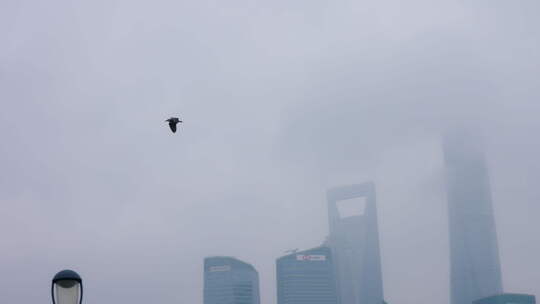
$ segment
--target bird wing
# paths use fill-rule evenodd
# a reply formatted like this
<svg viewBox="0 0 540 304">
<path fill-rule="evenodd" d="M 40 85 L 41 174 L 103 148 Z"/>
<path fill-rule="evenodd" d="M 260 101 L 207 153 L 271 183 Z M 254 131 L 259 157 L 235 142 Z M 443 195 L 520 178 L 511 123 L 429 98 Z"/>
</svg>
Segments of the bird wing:
<svg viewBox="0 0 540 304">
<path fill-rule="evenodd" d="M 176 123 L 175 123 L 171 121 L 170 123 L 169 121 L 169 126 L 172 132 L 175 133 L 177 129 L 176 127 Z"/>
</svg>

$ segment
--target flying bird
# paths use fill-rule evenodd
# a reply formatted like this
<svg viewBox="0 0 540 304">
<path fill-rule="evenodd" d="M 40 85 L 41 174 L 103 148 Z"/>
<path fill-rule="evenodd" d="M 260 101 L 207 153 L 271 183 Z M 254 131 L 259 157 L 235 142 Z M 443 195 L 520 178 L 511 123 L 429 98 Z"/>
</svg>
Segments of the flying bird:
<svg viewBox="0 0 540 304">
<path fill-rule="evenodd" d="M 177 129 L 177 124 L 183 122 L 176 117 L 172 117 L 168 119 L 165 121 L 169 123 L 169 126 L 172 132 L 175 133 Z"/>
</svg>

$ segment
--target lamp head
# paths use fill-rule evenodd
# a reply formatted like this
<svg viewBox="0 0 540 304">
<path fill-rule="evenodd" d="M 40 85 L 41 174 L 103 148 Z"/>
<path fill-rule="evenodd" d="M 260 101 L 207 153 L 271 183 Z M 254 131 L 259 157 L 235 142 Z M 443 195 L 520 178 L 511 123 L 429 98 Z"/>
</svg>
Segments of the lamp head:
<svg viewBox="0 0 540 304">
<path fill-rule="evenodd" d="M 83 292 L 82 281 L 81 277 L 75 272 L 71 270 L 64 270 L 57 273 L 54 277 L 52 281 L 51 292 L 53 304 L 81 304 Z"/>
</svg>

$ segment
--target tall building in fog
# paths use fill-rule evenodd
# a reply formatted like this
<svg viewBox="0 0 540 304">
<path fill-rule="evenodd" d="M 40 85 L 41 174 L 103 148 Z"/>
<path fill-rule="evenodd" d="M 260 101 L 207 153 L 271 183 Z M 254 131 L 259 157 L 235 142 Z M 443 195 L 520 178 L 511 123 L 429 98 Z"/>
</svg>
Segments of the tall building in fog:
<svg viewBox="0 0 540 304">
<path fill-rule="evenodd" d="M 204 304 L 259 304 L 260 302 L 258 273 L 252 265 L 231 257 L 209 257 L 204 259 Z"/>
<path fill-rule="evenodd" d="M 327 194 L 329 218 L 330 234 L 327 243 L 331 248 L 334 256 L 338 287 L 341 304 L 383 304 L 383 287 L 380 256 L 375 189 L 374 183 L 368 183 L 339 187 L 328 190 Z M 342 216 L 339 211 L 338 202 L 355 198 L 365 198 L 365 204 L 364 213 L 348 216 Z"/>
<path fill-rule="evenodd" d="M 449 218 L 450 250 L 450 288 L 451 304 L 469 304 L 478 299 L 502 293 L 502 284 L 497 241 L 490 186 L 485 157 L 479 140 L 470 134 L 457 132 L 446 134 L 443 140 L 444 159 L 446 170 L 446 187 Z"/>
<path fill-rule="evenodd" d="M 334 273 L 334 264 L 330 248 L 326 247 L 319 247 L 308 250 L 294 253 L 278 258 L 276 262 L 277 296 L 277 304 L 339 304 L 338 299 L 336 280 Z"/>
</svg>

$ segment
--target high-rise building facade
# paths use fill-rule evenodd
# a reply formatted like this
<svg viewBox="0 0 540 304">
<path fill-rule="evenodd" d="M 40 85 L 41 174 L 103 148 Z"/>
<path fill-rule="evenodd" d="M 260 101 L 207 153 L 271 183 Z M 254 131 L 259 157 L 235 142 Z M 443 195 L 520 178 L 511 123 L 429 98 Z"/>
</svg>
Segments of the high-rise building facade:
<svg viewBox="0 0 540 304">
<path fill-rule="evenodd" d="M 450 288 L 451 304 L 470 304 L 475 300 L 496 294 L 502 293 L 502 283 L 499 259 L 498 247 L 487 166 L 484 154 L 479 139 L 465 132 L 447 133 L 443 139 L 444 158 L 446 173 L 446 188 L 449 219 L 450 255 Z"/>
<path fill-rule="evenodd" d="M 339 304 L 337 290 L 332 254 L 330 248 L 326 247 L 319 247 L 308 250 L 294 253 L 278 258 L 276 262 L 277 294 L 277 304 Z"/>
<path fill-rule="evenodd" d="M 383 286 L 381 268 L 375 188 L 373 183 L 369 182 L 363 184 L 349 185 L 328 190 L 327 195 L 329 218 L 330 234 L 326 244 L 331 247 L 334 258 L 341 304 L 383 304 Z M 365 206 L 363 214 L 343 216 L 339 213 L 338 202 L 355 198 L 365 198 Z"/>
<path fill-rule="evenodd" d="M 232 257 L 219 257 L 205 257 L 204 264 L 204 304 L 259 304 L 260 302 L 258 273 L 253 266 L 249 264 Z"/>
<path fill-rule="evenodd" d="M 506 293 L 502 293 L 504 294 L 495 295 L 477 300 L 472 303 L 474 304 L 536 304 L 535 296 L 526 294 Z"/>
</svg>

